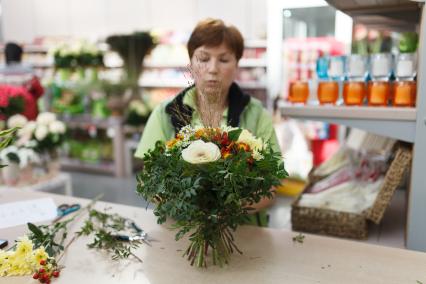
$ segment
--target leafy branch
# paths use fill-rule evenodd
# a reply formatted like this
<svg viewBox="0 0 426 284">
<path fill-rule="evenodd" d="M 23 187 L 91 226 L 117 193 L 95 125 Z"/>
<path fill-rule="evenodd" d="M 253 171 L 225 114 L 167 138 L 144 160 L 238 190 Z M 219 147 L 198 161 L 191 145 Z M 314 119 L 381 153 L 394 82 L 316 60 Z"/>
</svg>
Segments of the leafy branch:
<svg viewBox="0 0 426 284">
<path fill-rule="evenodd" d="M 143 261 L 131 251 L 138 248 L 142 243 L 142 241 L 137 241 L 125 242 L 118 237 L 122 231 L 127 231 L 132 228 L 129 224 L 129 219 L 123 217 L 117 214 L 108 214 L 106 208 L 104 213 L 97 210 L 91 209 L 89 212 L 89 218 L 77 234 L 79 236 L 88 236 L 93 235 L 94 238 L 92 242 L 87 245 L 90 249 L 96 249 L 103 250 L 110 254 L 113 260 L 126 259 L 131 255 L 141 262 Z"/>
</svg>

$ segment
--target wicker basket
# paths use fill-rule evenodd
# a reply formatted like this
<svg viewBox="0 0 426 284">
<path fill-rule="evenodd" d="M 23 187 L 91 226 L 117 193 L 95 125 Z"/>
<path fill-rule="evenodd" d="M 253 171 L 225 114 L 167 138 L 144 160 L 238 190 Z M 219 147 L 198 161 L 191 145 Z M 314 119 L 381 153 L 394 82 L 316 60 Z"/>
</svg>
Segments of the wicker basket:
<svg viewBox="0 0 426 284">
<path fill-rule="evenodd" d="M 366 239 L 368 235 L 368 220 L 378 224 L 381 220 L 388 205 L 395 191 L 403 177 L 405 171 L 410 165 L 412 155 L 409 147 L 400 144 L 397 149 L 395 157 L 390 166 L 387 172 L 383 183 L 375 202 L 371 208 L 359 214 L 343 212 L 326 209 L 303 207 L 298 205 L 301 195 L 292 205 L 292 212 L 291 217 L 293 230 L 342 237 L 358 239 Z"/>
</svg>

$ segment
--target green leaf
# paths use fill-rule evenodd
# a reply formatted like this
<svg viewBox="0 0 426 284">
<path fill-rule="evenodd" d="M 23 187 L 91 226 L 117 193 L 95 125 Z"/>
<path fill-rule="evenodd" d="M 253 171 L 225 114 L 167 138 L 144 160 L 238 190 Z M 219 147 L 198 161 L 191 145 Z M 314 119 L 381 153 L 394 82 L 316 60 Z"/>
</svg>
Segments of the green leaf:
<svg viewBox="0 0 426 284">
<path fill-rule="evenodd" d="M 0 137 L 6 136 L 11 134 L 15 132 L 19 129 L 19 127 L 15 127 L 15 128 L 8 129 L 0 131 Z"/>
<path fill-rule="evenodd" d="M 27 225 L 30 231 L 38 238 L 42 238 L 44 235 L 42 231 L 35 225 L 31 223 L 27 223 Z"/>
<path fill-rule="evenodd" d="M 242 131 L 243 130 L 239 128 L 239 129 L 232 130 L 229 132 L 228 133 L 228 137 L 230 141 L 237 141 Z"/>
</svg>

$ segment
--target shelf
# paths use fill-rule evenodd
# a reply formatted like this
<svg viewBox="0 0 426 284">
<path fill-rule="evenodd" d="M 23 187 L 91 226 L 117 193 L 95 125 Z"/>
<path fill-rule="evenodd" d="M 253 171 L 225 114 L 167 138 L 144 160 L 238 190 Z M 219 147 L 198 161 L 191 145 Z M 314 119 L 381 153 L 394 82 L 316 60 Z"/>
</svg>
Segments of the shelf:
<svg viewBox="0 0 426 284">
<path fill-rule="evenodd" d="M 148 60 L 144 62 L 144 67 L 147 68 L 189 68 L 189 62 L 153 62 Z M 260 59 L 254 58 L 242 58 L 239 62 L 239 67 L 244 68 L 265 67 L 266 67 L 266 60 L 261 58 Z M 119 68 L 117 66 L 113 66 L 110 68 Z"/>
<path fill-rule="evenodd" d="M 256 82 L 247 82 L 241 83 L 243 82 L 237 82 L 241 89 L 266 89 L 266 85 L 262 83 Z"/>
<path fill-rule="evenodd" d="M 265 40 L 248 40 L 246 39 L 244 44 L 245 46 L 245 48 L 266 48 L 267 46 L 267 41 Z"/>
<path fill-rule="evenodd" d="M 409 31 L 414 30 L 416 25 L 419 23 L 421 11 L 419 4 L 413 1 L 407 0 L 360 0 L 354 1 L 326 0 L 330 5 L 352 17 L 356 22 L 364 24 L 372 28 L 388 28 L 398 31 Z"/>
<path fill-rule="evenodd" d="M 184 88 L 189 86 L 190 84 L 187 82 L 171 82 L 153 81 L 143 81 L 139 83 L 140 88 L 141 87 L 148 88 Z"/>
<path fill-rule="evenodd" d="M 255 59 L 249 58 L 242 58 L 239 63 L 239 67 L 245 68 L 258 67 L 266 67 L 266 61 L 265 59 L 261 59 L 253 58 Z"/>
<path fill-rule="evenodd" d="M 114 163 L 102 163 L 92 164 L 76 159 L 61 158 L 61 169 L 64 170 L 68 170 L 72 171 L 74 170 L 81 171 L 85 171 L 97 173 L 110 174 L 114 174 L 115 172 L 115 167 Z"/>
<path fill-rule="evenodd" d="M 122 123 L 122 118 L 118 117 L 111 117 L 103 119 L 98 119 L 94 118 L 90 115 L 60 115 L 59 114 L 58 119 L 66 123 L 67 127 L 82 127 L 94 125 L 98 128 L 102 128 L 105 129 L 119 125 Z"/>
<path fill-rule="evenodd" d="M 45 46 L 37 45 L 24 45 L 23 48 L 23 52 L 26 53 L 47 53 L 49 52 L 49 48 Z M 3 44 L 0 48 L 0 52 L 4 53 L 4 46 Z"/>
<path fill-rule="evenodd" d="M 373 133 L 408 142 L 414 142 L 416 125 L 416 114 L 417 112 L 415 108 L 379 107 L 360 107 L 338 106 L 314 106 L 310 105 L 304 106 L 296 106 L 281 102 L 279 106 L 283 116 L 306 120 L 321 121 L 331 123 L 340 124 L 364 130 Z"/>
<path fill-rule="evenodd" d="M 184 88 L 190 86 L 191 82 L 154 82 L 144 81 L 146 82 L 142 82 L 138 85 L 141 87 L 148 88 Z M 261 83 L 253 82 L 249 82 L 245 83 L 238 83 L 241 88 L 244 89 L 265 89 L 266 85 Z"/>
</svg>

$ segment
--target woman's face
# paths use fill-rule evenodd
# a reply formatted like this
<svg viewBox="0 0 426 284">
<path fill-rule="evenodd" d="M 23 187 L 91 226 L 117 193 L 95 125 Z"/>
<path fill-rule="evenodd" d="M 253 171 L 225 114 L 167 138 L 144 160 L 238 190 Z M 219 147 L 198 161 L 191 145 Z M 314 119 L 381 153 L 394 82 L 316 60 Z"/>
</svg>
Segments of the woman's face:
<svg viewBox="0 0 426 284">
<path fill-rule="evenodd" d="M 229 88 L 236 76 L 238 67 L 237 66 L 237 60 L 234 53 L 223 43 L 219 46 L 213 47 L 201 46 L 196 49 L 195 50 L 191 59 L 191 69 L 195 82 L 197 88 L 201 93 L 209 95 L 227 95 Z"/>
</svg>

